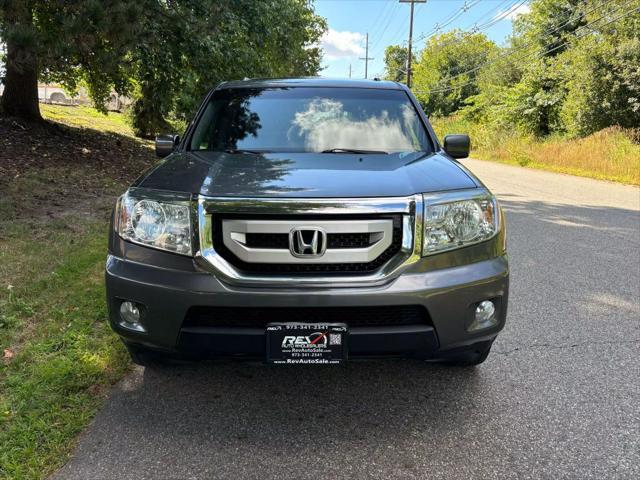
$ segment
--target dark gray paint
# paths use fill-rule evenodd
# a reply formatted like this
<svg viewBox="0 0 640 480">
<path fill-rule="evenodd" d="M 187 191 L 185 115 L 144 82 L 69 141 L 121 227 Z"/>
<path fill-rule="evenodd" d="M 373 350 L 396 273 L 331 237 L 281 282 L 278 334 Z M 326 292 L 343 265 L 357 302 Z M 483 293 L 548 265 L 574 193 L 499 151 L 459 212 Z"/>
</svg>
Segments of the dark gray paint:
<svg viewBox="0 0 640 480">
<path fill-rule="evenodd" d="M 305 153 L 241 154 L 229 154 L 222 152 L 192 152 L 173 154 L 137 183 L 137 187 L 197 193 L 208 196 L 316 198 L 321 197 L 375 197 L 406 196 L 418 193 L 475 188 L 479 184 L 456 163 L 441 154 L 425 154 L 417 152 L 407 154 L 369 155 Z"/>
</svg>

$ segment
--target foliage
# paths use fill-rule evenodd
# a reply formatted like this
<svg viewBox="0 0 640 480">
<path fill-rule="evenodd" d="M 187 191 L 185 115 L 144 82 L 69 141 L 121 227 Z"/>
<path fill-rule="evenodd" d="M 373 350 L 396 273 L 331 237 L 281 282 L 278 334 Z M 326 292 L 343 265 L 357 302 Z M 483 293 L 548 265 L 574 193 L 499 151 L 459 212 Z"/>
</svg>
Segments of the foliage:
<svg viewBox="0 0 640 480">
<path fill-rule="evenodd" d="M 315 75 L 320 69 L 321 53 L 317 44 L 326 27 L 325 21 L 314 13 L 312 5 L 308 0 L 77 0 L 68 2 L 36 0 L 0 0 L 0 36 L 8 42 L 6 88 L 3 102 L 9 114 L 39 118 L 36 96 L 37 80 L 60 83 L 70 91 L 76 91 L 80 84 L 86 85 L 95 106 L 102 112 L 113 88 L 120 94 L 133 94 L 136 102 L 132 110 L 134 128 L 138 134 L 148 136 L 170 129 L 169 120 L 176 119 L 183 121 L 191 116 L 207 90 L 224 80 L 262 76 L 269 77 Z"/>
<path fill-rule="evenodd" d="M 572 48 L 563 54 L 559 61 L 562 66 L 562 77 L 567 90 L 566 100 L 563 104 L 560 113 L 564 129 L 572 136 L 586 135 L 611 125 L 617 125 L 628 128 L 640 127 L 640 14 L 626 18 L 616 29 L 603 32 L 601 37 L 594 35 L 586 36 L 574 42 Z"/>
<path fill-rule="evenodd" d="M 385 50 L 384 56 L 385 68 L 385 79 L 397 82 L 406 83 L 406 75 L 408 51 L 406 47 L 395 45 L 390 45 Z"/>
<path fill-rule="evenodd" d="M 75 91 L 81 82 L 86 82 L 90 96 L 97 108 L 103 111 L 112 88 L 124 95 L 129 91 L 129 72 L 127 62 L 123 61 L 138 35 L 136 20 L 140 12 L 140 2 L 133 0 L 87 0 L 68 2 L 36 0 L 0 0 L 0 36 L 7 42 L 7 72 L 5 96 L 17 94 L 10 87 L 10 71 L 22 74 L 32 71 L 43 81 L 61 83 L 71 91 Z M 36 84 L 19 86 L 19 88 L 35 88 Z"/>
<path fill-rule="evenodd" d="M 478 93 L 477 76 L 481 66 L 497 51 L 498 47 L 481 33 L 471 34 L 466 34 L 458 30 L 449 32 L 431 37 L 420 54 L 417 64 L 414 68 L 413 87 L 415 93 L 429 115 L 447 115 L 461 108 L 467 98 Z"/>
<path fill-rule="evenodd" d="M 185 121 L 191 117 L 205 93 L 220 81 L 248 77 L 273 77 L 315 75 L 319 70 L 321 57 L 319 48 L 315 46 L 326 27 L 325 21 L 316 15 L 306 0 L 275 0 L 267 2 L 256 2 L 252 0 L 178 0 L 162 3 L 151 0 L 141 20 L 145 41 L 131 53 L 136 66 L 137 100 L 133 108 L 134 128 L 139 135 L 148 136 L 167 130 L 167 119 L 171 116 Z"/>
<path fill-rule="evenodd" d="M 514 32 L 506 46 L 498 48 L 481 35 L 454 31 L 432 37 L 427 42 L 415 67 L 415 92 L 429 115 L 444 115 L 458 113 L 468 120 L 491 125 L 495 129 L 516 129 L 523 135 L 545 136 L 552 135 L 585 136 L 611 126 L 640 128 L 640 0 L 533 0 L 530 4 L 530 12 L 517 17 L 514 22 Z"/>
<path fill-rule="evenodd" d="M 472 156 L 476 158 L 495 161 L 522 166 L 636 185 L 640 185 L 640 129 L 623 129 L 619 127 L 610 127 L 582 138 L 576 139 L 555 135 L 544 138 L 523 134 L 514 129 L 502 128 L 490 122 L 474 122 L 459 114 L 453 116 L 432 118 L 432 123 L 436 132 L 440 138 L 449 133 L 465 133 L 472 137 Z"/>
<path fill-rule="evenodd" d="M 480 77 L 486 76 L 484 70 L 509 69 L 507 62 L 519 61 L 522 65 L 520 73 L 509 82 L 491 80 L 480 83 L 480 94 L 467 100 L 470 106 L 462 110 L 464 114 L 477 121 L 491 122 L 504 127 L 514 126 L 522 133 L 535 135 L 566 134 L 572 137 L 587 135 L 613 125 L 629 128 L 640 127 L 640 37 L 639 0 L 619 0 L 604 3 L 600 0 L 537 0 L 531 4 L 531 12 L 518 18 L 515 24 L 515 34 L 500 61 L 484 67 Z"/>
</svg>

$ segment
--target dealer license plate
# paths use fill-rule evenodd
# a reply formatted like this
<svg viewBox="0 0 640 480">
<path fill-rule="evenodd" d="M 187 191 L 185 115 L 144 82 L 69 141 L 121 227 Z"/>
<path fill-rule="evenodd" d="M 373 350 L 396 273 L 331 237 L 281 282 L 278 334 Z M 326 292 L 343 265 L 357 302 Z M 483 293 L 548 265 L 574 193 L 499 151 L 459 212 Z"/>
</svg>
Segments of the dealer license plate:
<svg viewBox="0 0 640 480">
<path fill-rule="evenodd" d="M 319 324 L 311 323 L 273 323 L 266 326 L 266 340 L 267 362 L 278 364 L 337 364 L 347 359 L 347 351 L 348 328 L 346 324 L 334 323 Z"/>
</svg>

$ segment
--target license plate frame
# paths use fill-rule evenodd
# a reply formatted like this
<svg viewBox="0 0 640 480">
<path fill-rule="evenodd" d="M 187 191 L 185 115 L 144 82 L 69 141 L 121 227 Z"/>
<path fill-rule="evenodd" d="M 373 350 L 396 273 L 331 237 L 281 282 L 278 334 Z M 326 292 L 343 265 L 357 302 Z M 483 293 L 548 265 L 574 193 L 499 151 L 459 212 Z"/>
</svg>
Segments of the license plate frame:
<svg viewBox="0 0 640 480">
<path fill-rule="evenodd" d="M 266 325 L 266 362 L 270 364 L 323 365 L 334 365 L 342 363 L 348 359 L 348 326 L 343 323 L 323 323 L 279 322 Z"/>
</svg>

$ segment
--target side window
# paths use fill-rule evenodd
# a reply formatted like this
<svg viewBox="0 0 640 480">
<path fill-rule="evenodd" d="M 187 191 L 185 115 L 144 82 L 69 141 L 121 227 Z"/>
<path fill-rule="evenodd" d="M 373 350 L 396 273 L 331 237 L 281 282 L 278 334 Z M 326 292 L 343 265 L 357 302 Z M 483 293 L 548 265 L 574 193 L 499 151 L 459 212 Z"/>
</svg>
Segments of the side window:
<svg viewBox="0 0 640 480">
<path fill-rule="evenodd" d="M 190 149 L 193 150 L 206 150 L 210 148 L 209 144 L 212 136 L 212 131 L 215 126 L 214 114 L 216 113 L 215 102 L 210 102 L 197 125 L 191 140 Z"/>
</svg>

